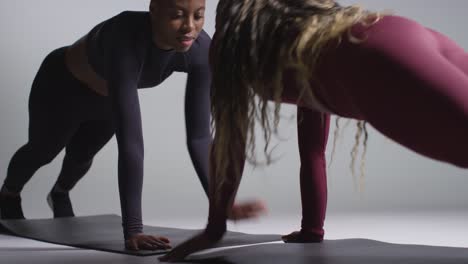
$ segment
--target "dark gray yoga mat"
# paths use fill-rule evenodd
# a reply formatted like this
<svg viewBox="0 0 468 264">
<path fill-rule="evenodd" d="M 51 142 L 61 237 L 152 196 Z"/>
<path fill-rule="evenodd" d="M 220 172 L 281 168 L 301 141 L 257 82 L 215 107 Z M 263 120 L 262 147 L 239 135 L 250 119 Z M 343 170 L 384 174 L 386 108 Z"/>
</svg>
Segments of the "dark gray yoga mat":
<svg viewBox="0 0 468 264">
<path fill-rule="evenodd" d="M 146 250 L 134 251 L 126 250 L 124 246 L 121 222 L 121 217 L 117 215 L 98 215 L 92 216 L 50 219 L 12 220 L 0 220 L 0 225 L 10 233 L 17 236 L 58 244 L 82 248 L 99 250 L 141 256 L 146 256 L 160 254 L 167 252 L 167 250 L 150 251 Z M 275 241 L 280 240 L 280 235 L 255 235 L 229 231 L 224 240 L 214 247 L 234 246 Z M 171 241 L 171 245 L 175 246 L 199 232 L 201 230 L 194 230 L 149 226 L 144 226 L 145 233 L 168 237 Z"/>
<path fill-rule="evenodd" d="M 466 248 L 455 248 L 390 244 L 376 241 L 361 239 L 350 239 L 348 240 L 328 240 L 321 244 L 268 244 L 229 249 L 223 249 L 219 251 L 197 255 L 182 263 L 217 264 L 341 264 L 463 264 L 468 263 L 468 254 Z M 9 248 L 0 249 L 0 263 L 11 264 L 65 264 L 101 263 L 124 264 L 155 264 L 160 263 L 157 256 L 140 257 L 122 254 L 115 254 L 99 251 L 82 250 L 74 248 L 58 248 L 53 246 L 46 248 L 25 248 L 19 247 L 13 250 Z"/>
<path fill-rule="evenodd" d="M 394 244 L 364 239 L 345 239 L 343 240 L 326 240 L 320 244 L 268 244 L 256 245 L 224 250 L 207 254 L 199 255 L 191 257 L 189 263 L 201 263 L 209 264 L 213 263 L 222 264 L 236 264 L 240 263 L 251 264 L 318 264 L 468 264 L 468 248 L 462 248 L 431 246 L 414 245 Z"/>
</svg>

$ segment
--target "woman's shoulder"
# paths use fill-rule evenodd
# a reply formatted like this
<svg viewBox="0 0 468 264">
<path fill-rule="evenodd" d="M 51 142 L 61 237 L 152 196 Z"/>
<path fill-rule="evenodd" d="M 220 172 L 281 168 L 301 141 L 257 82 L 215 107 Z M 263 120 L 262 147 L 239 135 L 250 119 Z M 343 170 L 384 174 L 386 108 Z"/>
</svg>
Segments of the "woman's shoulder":
<svg viewBox="0 0 468 264">
<path fill-rule="evenodd" d="M 208 52 L 211 42 L 211 38 L 205 30 L 201 30 L 191 49 L 196 50 L 202 50 Z"/>
<path fill-rule="evenodd" d="M 136 47 L 139 49 L 145 49 L 146 46 L 151 34 L 149 13 L 141 11 L 124 11 L 103 22 L 101 27 L 96 27 L 95 34 L 101 37 L 103 45 L 118 45 L 124 49 L 130 49 Z"/>
<path fill-rule="evenodd" d="M 127 27 L 131 28 L 134 26 L 140 26 L 145 24 L 148 23 L 149 19 L 149 13 L 144 11 L 124 11 L 112 17 L 106 21 L 108 24 L 112 24 L 117 26 L 120 27 Z"/>
<path fill-rule="evenodd" d="M 199 34 L 197 38 L 188 52 L 188 53 L 190 60 L 190 64 L 193 65 L 204 66 L 208 66 L 208 62 L 209 52 L 211 42 L 211 38 L 206 31 L 202 30 Z"/>
</svg>

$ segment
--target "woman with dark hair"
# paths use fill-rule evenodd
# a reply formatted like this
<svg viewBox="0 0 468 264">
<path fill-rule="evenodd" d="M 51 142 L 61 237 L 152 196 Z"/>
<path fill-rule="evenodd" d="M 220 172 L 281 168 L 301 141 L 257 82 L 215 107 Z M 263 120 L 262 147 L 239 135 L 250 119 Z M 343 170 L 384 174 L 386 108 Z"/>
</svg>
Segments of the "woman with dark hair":
<svg viewBox="0 0 468 264">
<path fill-rule="evenodd" d="M 175 71 L 188 73 L 185 100 L 187 146 L 196 171 L 206 193 L 208 192 L 208 162 L 209 146 L 212 140 L 210 133 L 210 95 L 211 75 L 208 63 L 208 52 L 211 39 L 203 29 L 205 8 L 205 0 L 151 0 L 148 12 L 124 12 L 95 26 L 88 34 L 70 46 L 60 48 L 50 53 L 43 62 L 33 83 L 29 101 L 29 111 L 30 117 L 28 142 L 15 153 L 9 165 L 6 179 L 0 193 L 0 218 L 5 219 L 23 219 L 20 193 L 24 186 L 38 169 L 51 161 L 65 148 L 66 152 L 60 174 L 47 199 L 56 217 L 70 217 L 74 214 L 68 193 L 90 168 L 95 154 L 116 134 L 119 154 L 118 163 L 118 176 L 124 235 L 127 249 L 147 249 L 170 248 L 169 241 L 166 237 L 146 236 L 143 232 L 141 201 L 143 178 L 143 138 L 138 93 L 138 89 L 157 86 Z M 254 215 L 263 209 L 259 203 L 254 202 L 234 206 L 229 218 L 237 219 Z"/>
<path fill-rule="evenodd" d="M 298 139 L 301 164 L 300 177 L 303 216 L 301 230 L 283 237 L 284 242 L 319 242 L 323 241 L 327 193 L 325 162 L 325 151 L 331 114 L 358 120 L 358 136 L 365 131 L 365 122 L 396 142 L 424 156 L 468 169 L 468 54 L 449 38 L 408 18 L 367 11 L 356 6 L 341 6 L 334 0 L 221 0 L 217 8 L 216 29 L 210 52 L 213 77 L 212 99 L 212 111 L 215 127 L 215 135 L 212 153 L 214 161 L 210 169 L 210 205 L 208 223 L 205 231 L 174 249 L 161 259 L 168 261 L 183 259 L 186 255 L 208 247 L 222 238 L 226 230 L 227 210 L 232 203 L 241 179 L 244 162 L 248 154 L 253 155 L 255 146 L 254 130 L 256 119 L 260 120 L 267 144 L 278 123 L 280 106 L 282 102 L 298 104 Z M 274 117 L 270 119 L 268 101 L 274 101 Z"/>
</svg>

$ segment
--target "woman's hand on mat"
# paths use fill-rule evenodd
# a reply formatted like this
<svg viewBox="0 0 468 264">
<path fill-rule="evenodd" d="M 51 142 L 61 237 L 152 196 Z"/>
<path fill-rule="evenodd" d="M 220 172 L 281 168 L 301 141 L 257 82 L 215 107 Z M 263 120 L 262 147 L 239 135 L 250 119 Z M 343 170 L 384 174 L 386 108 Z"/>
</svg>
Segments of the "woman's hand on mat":
<svg viewBox="0 0 468 264">
<path fill-rule="evenodd" d="M 228 215 L 228 219 L 231 220 L 240 220 L 244 219 L 255 218 L 267 212 L 266 206 L 265 205 L 262 201 L 258 200 L 252 200 L 254 201 L 249 201 L 241 203 L 235 203 L 232 207 Z"/>
<path fill-rule="evenodd" d="M 208 237 L 205 232 L 197 235 L 177 246 L 165 255 L 159 258 L 160 261 L 167 262 L 176 262 L 184 260 L 187 256 L 191 254 L 211 247 L 221 239 L 221 237 L 215 240 Z"/>
<path fill-rule="evenodd" d="M 282 236 L 282 240 L 286 243 L 318 243 L 322 241 L 324 236 L 320 236 L 316 234 L 302 230 L 300 231 L 296 231 L 291 233 L 287 235 Z"/>
<path fill-rule="evenodd" d="M 146 235 L 142 233 L 131 236 L 131 237 L 125 241 L 125 245 L 127 249 L 134 250 L 152 250 L 165 249 L 169 249 L 171 248 L 169 239 L 165 237 L 158 236 Z"/>
</svg>

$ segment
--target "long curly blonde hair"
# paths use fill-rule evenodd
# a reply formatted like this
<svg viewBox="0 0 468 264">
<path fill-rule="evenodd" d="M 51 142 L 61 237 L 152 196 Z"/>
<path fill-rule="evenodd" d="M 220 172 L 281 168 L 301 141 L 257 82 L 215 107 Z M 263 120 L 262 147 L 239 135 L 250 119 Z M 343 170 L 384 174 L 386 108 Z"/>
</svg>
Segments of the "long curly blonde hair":
<svg viewBox="0 0 468 264">
<path fill-rule="evenodd" d="M 255 123 L 259 121 L 263 129 L 263 136 L 266 143 L 264 149 L 267 159 L 267 163 L 271 161 L 268 145 L 273 133 L 277 132 L 281 98 L 283 90 L 283 74 L 286 69 L 294 69 L 295 77 L 301 79 L 307 83 L 314 78 L 314 68 L 320 58 L 321 53 L 328 43 L 339 40 L 346 35 L 352 38 L 348 33 L 352 25 L 377 20 L 380 15 L 363 9 L 358 6 L 342 6 L 333 0 L 220 0 L 217 8 L 216 21 L 216 29 L 211 46 L 210 59 L 213 74 L 212 93 L 212 112 L 215 137 L 213 150 L 215 175 L 219 187 L 223 182 L 235 180 L 241 176 L 244 158 L 249 155 L 254 161 L 255 149 Z M 300 97 L 312 92 L 311 87 L 303 86 L 300 92 Z M 274 111 L 269 111 L 268 100 L 274 101 Z M 273 119 L 268 115 L 274 113 Z"/>
</svg>

